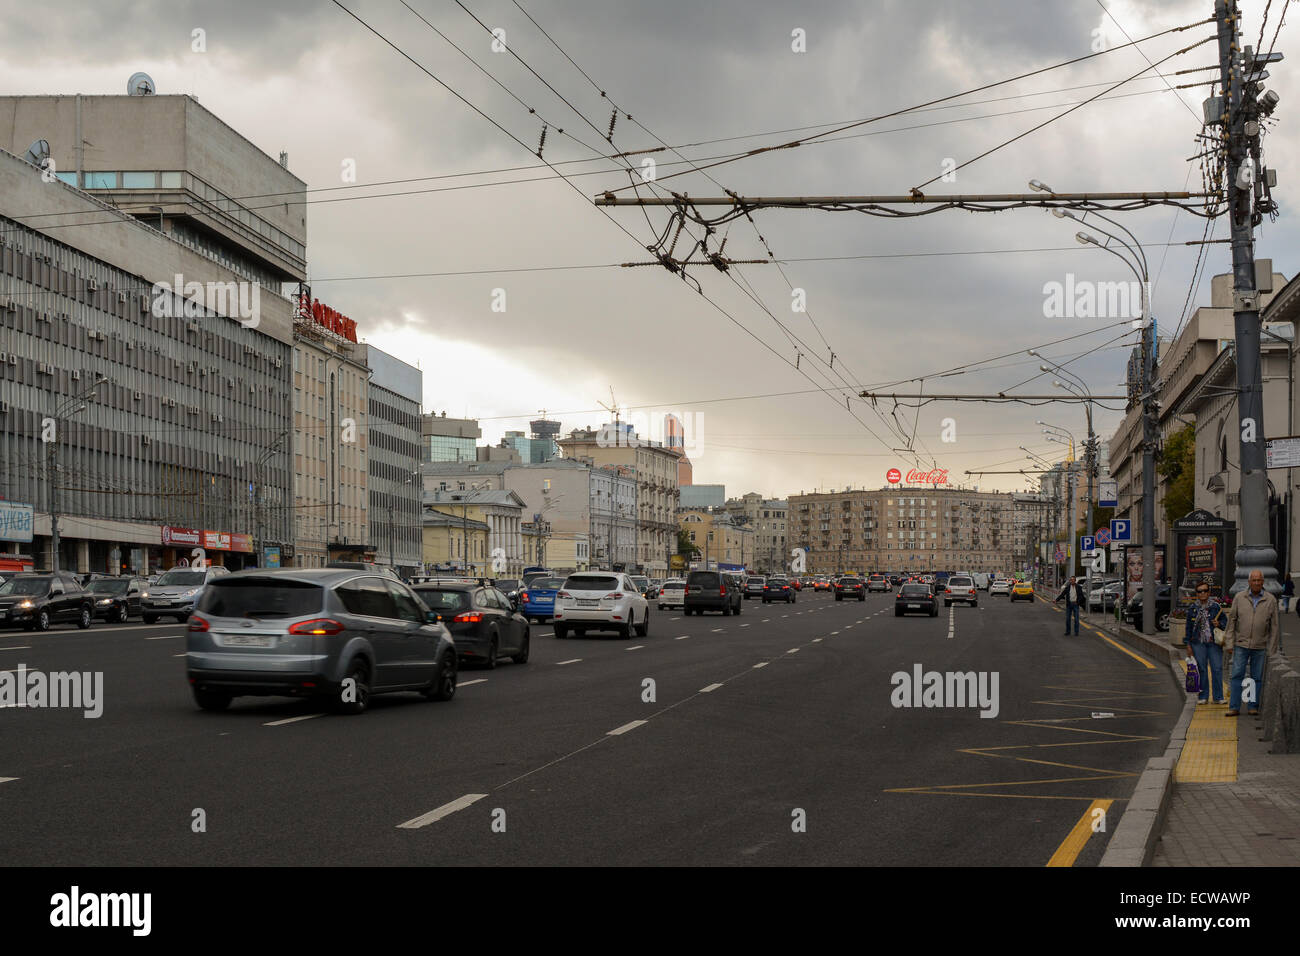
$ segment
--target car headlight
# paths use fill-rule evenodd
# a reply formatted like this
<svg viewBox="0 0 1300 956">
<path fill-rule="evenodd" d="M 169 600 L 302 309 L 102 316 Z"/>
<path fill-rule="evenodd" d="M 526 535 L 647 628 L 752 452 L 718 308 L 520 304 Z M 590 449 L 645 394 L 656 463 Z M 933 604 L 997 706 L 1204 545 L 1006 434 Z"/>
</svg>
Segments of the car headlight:
<svg viewBox="0 0 1300 956">
<path fill-rule="evenodd" d="M 200 593 L 201 589 L 197 587 L 188 590 L 181 596 L 188 598 L 196 597 L 195 596 Z"/>
<path fill-rule="evenodd" d="M 149 598 L 149 590 L 143 590 L 139 593 L 141 598 Z"/>
<path fill-rule="evenodd" d="M 24 600 L 19 602 L 17 607 L 21 609 L 31 609 L 35 606 L 33 601 L 29 599 Z"/>
<path fill-rule="evenodd" d="M 100 605 L 108 605 L 112 603 L 112 599 L 109 598 L 98 599 L 97 604 Z"/>
</svg>

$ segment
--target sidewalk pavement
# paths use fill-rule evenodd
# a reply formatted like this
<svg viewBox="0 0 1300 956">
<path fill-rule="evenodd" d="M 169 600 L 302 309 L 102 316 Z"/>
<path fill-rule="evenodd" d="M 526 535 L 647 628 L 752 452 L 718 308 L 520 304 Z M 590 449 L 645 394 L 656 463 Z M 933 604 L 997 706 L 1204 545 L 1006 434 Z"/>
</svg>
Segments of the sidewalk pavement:
<svg viewBox="0 0 1300 956">
<path fill-rule="evenodd" d="M 1247 716 L 1244 706 L 1240 717 L 1226 718 L 1226 705 L 1194 705 L 1184 744 L 1173 769 L 1171 794 L 1150 865 L 1174 867 L 1215 866 L 1300 866 L 1300 754 L 1271 754 L 1269 742 L 1262 740 L 1262 718 Z M 1283 652 L 1293 661 L 1300 657 L 1300 618 L 1293 605 L 1290 613 L 1281 615 Z M 1177 630 L 1156 636 L 1172 645 L 1178 644 L 1182 635 Z M 1137 636 L 1130 628 L 1115 625 L 1112 616 L 1106 630 L 1122 630 Z M 1174 673 L 1184 675 L 1186 670 L 1180 663 Z M 1225 660 L 1224 681 L 1227 685 L 1228 666 Z M 1095 624 L 1101 615 L 1090 615 Z"/>
</svg>

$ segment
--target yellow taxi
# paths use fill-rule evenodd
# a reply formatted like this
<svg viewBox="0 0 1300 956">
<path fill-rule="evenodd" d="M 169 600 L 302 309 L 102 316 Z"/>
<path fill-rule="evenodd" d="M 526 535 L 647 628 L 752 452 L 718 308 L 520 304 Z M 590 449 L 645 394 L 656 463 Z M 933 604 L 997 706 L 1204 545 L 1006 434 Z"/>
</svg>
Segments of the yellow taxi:
<svg viewBox="0 0 1300 956">
<path fill-rule="evenodd" d="M 1034 594 L 1032 583 L 1025 581 L 1015 581 L 1012 587 L 1009 600 L 1013 602 L 1017 600 L 1022 599 L 1032 602 Z"/>
</svg>

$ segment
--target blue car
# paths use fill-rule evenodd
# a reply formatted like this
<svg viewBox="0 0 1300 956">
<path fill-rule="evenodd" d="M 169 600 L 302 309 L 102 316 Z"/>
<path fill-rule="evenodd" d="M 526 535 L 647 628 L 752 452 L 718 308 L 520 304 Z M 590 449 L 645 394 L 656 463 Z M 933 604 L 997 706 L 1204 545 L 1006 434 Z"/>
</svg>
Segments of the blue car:
<svg viewBox="0 0 1300 956">
<path fill-rule="evenodd" d="M 548 577 L 539 577 L 531 580 L 526 587 L 520 590 L 518 597 L 519 603 L 518 607 L 519 613 L 529 620 L 543 621 L 552 619 L 556 594 L 563 585 L 564 578 Z"/>
</svg>

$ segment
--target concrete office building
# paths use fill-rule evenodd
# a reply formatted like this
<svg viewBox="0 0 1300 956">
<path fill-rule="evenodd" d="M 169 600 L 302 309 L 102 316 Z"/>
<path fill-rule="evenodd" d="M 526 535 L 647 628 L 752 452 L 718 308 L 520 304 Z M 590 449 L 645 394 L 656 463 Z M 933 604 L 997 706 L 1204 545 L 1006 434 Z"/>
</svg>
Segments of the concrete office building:
<svg viewBox="0 0 1300 956">
<path fill-rule="evenodd" d="M 363 360 L 371 372 L 368 388 L 368 482 L 370 535 L 379 562 L 408 573 L 414 573 L 421 565 L 421 501 L 423 484 L 420 476 L 422 371 L 371 345 L 363 345 Z"/>
<path fill-rule="evenodd" d="M 477 420 L 449 418 L 444 410 L 439 414 L 423 414 L 421 424 L 422 446 L 421 462 L 471 462 L 477 460 L 476 442 L 483 435 Z"/>
<path fill-rule="evenodd" d="M 52 511 L 59 519 L 58 567 L 83 572 L 148 571 L 191 559 L 198 548 L 206 560 L 236 568 L 255 562 L 256 539 L 276 546 L 291 540 L 291 445 L 282 438 L 292 429 L 292 303 L 280 293 L 281 283 L 301 280 L 305 261 L 304 184 L 188 96 L 0 96 L 0 494 L 34 506 L 33 540 L 8 543 L 10 550 L 30 551 L 37 567 L 53 566 Z M 287 203 L 255 212 L 228 197 L 282 193 Z M 37 168 L 22 157 L 38 140 L 47 143 L 52 166 Z"/>
</svg>

